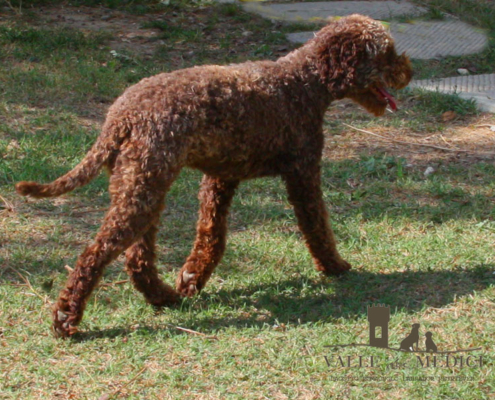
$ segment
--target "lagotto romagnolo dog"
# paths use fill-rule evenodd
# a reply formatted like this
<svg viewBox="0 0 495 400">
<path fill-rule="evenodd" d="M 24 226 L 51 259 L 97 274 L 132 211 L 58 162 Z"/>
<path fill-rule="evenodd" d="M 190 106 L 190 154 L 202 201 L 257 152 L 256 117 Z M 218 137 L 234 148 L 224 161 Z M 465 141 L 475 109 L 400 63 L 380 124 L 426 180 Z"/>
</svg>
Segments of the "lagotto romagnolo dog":
<svg viewBox="0 0 495 400">
<path fill-rule="evenodd" d="M 397 55 L 392 37 L 382 24 L 364 16 L 354 15 L 330 23 L 322 29 L 304 46 L 275 61 L 248 62 L 230 66 L 202 66 L 152 76 L 127 89 L 110 108 L 100 136 L 83 160 L 71 171 L 48 185 L 22 181 L 15 186 L 19 194 L 38 198 L 57 196 L 89 183 L 104 166 L 110 174 L 111 205 L 93 244 L 89 245 L 79 258 L 53 310 L 53 326 L 56 335 L 66 337 L 73 334 L 82 318 L 87 299 L 98 282 L 105 266 L 125 250 L 127 271 L 133 284 L 152 305 L 163 306 L 177 302 L 181 296 L 192 296 L 203 288 L 222 256 L 226 244 L 227 214 L 234 192 L 241 181 L 264 176 L 282 176 L 300 227 L 318 270 L 326 274 L 339 274 L 351 267 L 338 253 L 320 188 L 320 162 L 324 140 L 322 127 L 325 111 L 333 100 L 350 98 L 375 115 L 382 115 L 387 107 L 396 108 L 395 99 L 387 92 L 387 88 L 402 89 L 410 81 L 412 73 L 409 59 L 404 55 Z M 183 167 L 196 168 L 204 173 L 199 196 L 200 206 L 196 240 L 192 252 L 179 273 L 175 290 L 160 280 L 154 263 L 156 234 L 167 191 Z"/>
</svg>

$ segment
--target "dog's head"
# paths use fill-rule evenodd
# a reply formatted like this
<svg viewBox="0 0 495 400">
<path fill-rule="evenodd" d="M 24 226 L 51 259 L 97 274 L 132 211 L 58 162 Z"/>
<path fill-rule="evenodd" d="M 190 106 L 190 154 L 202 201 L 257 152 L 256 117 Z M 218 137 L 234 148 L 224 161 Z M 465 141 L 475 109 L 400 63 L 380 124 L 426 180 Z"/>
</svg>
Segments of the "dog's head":
<svg viewBox="0 0 495 400">
<path fill-rule="evenodd" d="M 327 86 L 333 97 L 337 99 L 350 98 L 363 106 L 370 112 L 376 115 L 383 115 L 387 105 L 396 110 L 395 99 L 387 92 L 387 88 L 400 89 L 406 87 L 412 76 L 411 64 L 406 54 L 398 55 L 395 49 L 393 40 L 388 30 L 383 24 L 368 17 L 357 15 L 352 15 L 333 22 L 318 32 L 313 40 L 316 47 L 316 66 L 321 79 Z"/>
</svg>

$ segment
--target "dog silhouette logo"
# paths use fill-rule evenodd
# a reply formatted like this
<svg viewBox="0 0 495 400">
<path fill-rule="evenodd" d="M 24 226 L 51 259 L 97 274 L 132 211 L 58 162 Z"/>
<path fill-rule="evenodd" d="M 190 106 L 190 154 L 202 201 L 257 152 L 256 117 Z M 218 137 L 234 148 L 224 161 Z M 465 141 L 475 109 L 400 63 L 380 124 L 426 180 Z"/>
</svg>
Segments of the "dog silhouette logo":
<svg viewBox="0 0 495 400">
<path fill-rule="evenodd" d="M 414 344 L 416 344 L 416 350 L 419 350 L 419 330 L 420 324 L 416 323 L 412 325 L 412 329 L 410 334 L 401 342 L 400 346 L 400 350 L 409 351 L 414 351 Z"/>
<path fill-rule="evenodd" d="M 409 334 L 400 342 L 400 346 L 397 348 L 389 346 L 389 333 L 390 307 L 382 304 L 372 305 L 367 307 L 367 317 L 369 324 L 369 344 L 362 343 L 342 344 L 328 345 L 324 347 L 346 347 L 361 346 L 374 347 L 403 352 L 426 353 L 446 354 L 468 352 L 482 349 L 481 347 L 475 348 L 462 349 L 445 351 L 439 351 L 437 344 L 433 340 L 433 333 L 429 331 L 424 334 L 425 339 L 424 343 L 426 348 L 420 349 L 420 329 L 421 325 L 418 323 L 413 323 Z"/>
<path fill-rule="evenodd" d="M 434 341 L 433 342 L 432 335 L 434 335 L 430 332 L 426 332 L 425 337 L 426 337 L 425 342 L 426 351 L 431 352 L 438 352 L 437 347 Z"/>
</svg>

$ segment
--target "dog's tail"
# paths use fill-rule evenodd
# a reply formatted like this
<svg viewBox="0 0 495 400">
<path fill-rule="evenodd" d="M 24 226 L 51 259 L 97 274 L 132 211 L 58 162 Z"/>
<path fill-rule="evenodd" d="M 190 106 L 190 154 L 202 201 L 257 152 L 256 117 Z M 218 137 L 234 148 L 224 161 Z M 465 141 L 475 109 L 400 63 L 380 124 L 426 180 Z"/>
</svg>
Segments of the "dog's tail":
<svg viewBox="0 0 495 400">
<path fill-rule="evenodd" d="M 38 198 L 55 197 L 73 190 L 87 184 L 97 176 L 103 165 L 107 163 L 110 157 L 117 151 L 124 140 L 130 133 L 130 129 L 124 125 L 116 126 L 106 126 L 106 123 L 101 133 L 96 142 L 83 159 L 74 169 L 50 183 L 46 184 L 39 184 L 35 182 L 25 181 L 17 183 L 16 190 L 20 195 Z"/>
</svg>

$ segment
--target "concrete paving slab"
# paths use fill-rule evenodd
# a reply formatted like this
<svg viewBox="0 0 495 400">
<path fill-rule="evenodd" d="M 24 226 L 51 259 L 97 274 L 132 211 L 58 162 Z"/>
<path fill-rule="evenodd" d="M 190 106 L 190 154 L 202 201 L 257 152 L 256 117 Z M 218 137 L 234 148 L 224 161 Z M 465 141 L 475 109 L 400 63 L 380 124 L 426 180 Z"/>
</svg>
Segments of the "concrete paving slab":
<svg viewBox="0 0 495 400">
<path fill-rule="evenodd" d="M 269 19 L 280 20 L 295 22 L 309 22 L 317 20 L 323 20 L 329 17 L 350 15 L 356 13 L 367 15 L 375 19 L 387 19 L 397 16 L 407 15 L 414 16 L 427 12 L 425 9 L 411 3 L 406 0 L 401 1 L 379 1 L 375 2 L 363 1 L 312 2 L 275 4 L 265 4 L 254 2 L 243 2 L 242 7 L 247 11 L 257 13 L 264 17 Z"/>
<path fill-rule="evenodd" d="M 457 20 L 448 20 L 444 21 L 416 21 L 412 23 L 391 23 L 391 31 L 397 45 L 398 51 L 405 51 L 411 58 L 424 59 L 429 59 L 437 57 L 454 56 L 473 54 L 480 52 L 488 45 L 488 39 L 484 32 L 465 23 Z"/>
<path fill-rule="evenodd" d="M 461 98 L 468 99 L 472 99 L 476 100 L 479 109 L 483 111 L 495 113 L 495 74 L 484 74 L 478 75 L 461 76 L 438 79 L 415 80 L 408 86 L 411 88 L 421 88 L 427 90 L 450 94 L 454 93 L 458 93 Z"/>
<path fill-rule="evenodd" d="M 412 23 L 390 23 L 390 28 L 399 52 L 406 52 L 411 58 L 422 59 L 430 59 L 438 57 L 467 55 L 481 52 L 488 45 L 488 40 L 484 32 L 460 21 L 454 20 L 448 20 L 444 21 L 415 21 Z M 300 32 L 287 34 L 287 38 L 294 43 L 303 43 L 314 36 L 314 32 Z"/>
</svg>

